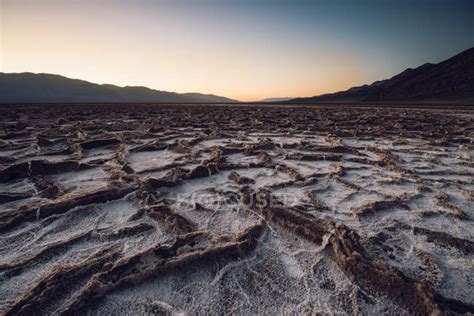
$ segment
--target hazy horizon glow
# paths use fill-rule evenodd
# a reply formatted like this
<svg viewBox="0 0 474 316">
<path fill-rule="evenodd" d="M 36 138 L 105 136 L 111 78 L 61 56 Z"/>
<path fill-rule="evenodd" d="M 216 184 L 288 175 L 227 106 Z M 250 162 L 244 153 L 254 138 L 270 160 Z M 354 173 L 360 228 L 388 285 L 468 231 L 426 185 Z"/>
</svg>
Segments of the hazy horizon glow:
<svg viewBox="0 0 474 316">
<path fill-rule="evenodd" d="M 149 0 L 70 0 L 0 0 L 0 72 L 37 72 L 53 73 L 98 83 L 109 83 L 121 86 L 138 85 L 166 91 L 211 93 L 245 101 L 274 97 L 286 97 L 311 96 L 340 90 L 392 76 L 408 67 L 415 67 L 427 62 L 438 62 L 474 45 L 474 1 L 423 0 L 399 1 L 379 0 L 245 1 L 204 0 L 200 1 L 184 0 L 153 1 Z"/>
</svg>

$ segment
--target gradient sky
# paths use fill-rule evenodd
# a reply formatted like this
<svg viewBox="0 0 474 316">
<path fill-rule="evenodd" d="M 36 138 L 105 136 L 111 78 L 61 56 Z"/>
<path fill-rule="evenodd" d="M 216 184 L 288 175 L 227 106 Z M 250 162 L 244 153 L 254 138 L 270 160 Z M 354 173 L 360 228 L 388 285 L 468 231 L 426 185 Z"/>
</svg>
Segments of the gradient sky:
<svg viewBox="0 0 474 316">
<path fill-rule="evenodd" d="M 166 91 L 212 93 L 246 101 L 272 97 L 297 96 L 311 96 L 340 90 L 392 76 L 408 67 L 415 67 L 427 62 L 440 62 L 474 45 L 474 0 L 315 0 L 311 1 L 205 0 L 127 0 L 0 0 L 0 72 L 39 72 L 53 73 L 100 83 L 110 83 L 120 85 L 141 85 Z"/>
</svg>

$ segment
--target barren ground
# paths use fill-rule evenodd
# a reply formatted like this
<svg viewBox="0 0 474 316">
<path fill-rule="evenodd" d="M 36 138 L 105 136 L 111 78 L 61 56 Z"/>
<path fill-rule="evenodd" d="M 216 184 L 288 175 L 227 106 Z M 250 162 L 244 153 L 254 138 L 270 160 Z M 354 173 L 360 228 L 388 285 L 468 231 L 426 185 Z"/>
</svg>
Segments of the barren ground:
<svg viewBox="0 0 474 316">
<path fill-rule="evenodd" d="M 474 165 L 473 160 L 474 110 L 362 108 L 285 106 L 123 105 L 0 106 L 0 314 L 89 314 L 232 313 L 240 314 L 271 313 L 393 314 L 474 313 Z"/>
</svg>

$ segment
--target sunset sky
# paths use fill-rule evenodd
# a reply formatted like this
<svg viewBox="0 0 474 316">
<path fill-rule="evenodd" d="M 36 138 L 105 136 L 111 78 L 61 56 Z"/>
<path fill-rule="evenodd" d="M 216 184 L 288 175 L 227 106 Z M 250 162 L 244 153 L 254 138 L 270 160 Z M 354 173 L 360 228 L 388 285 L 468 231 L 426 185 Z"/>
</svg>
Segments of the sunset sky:
<svg viewBox="0 0 474 316">
<path fill-rule="evenodd" d="M 246 101 L 275 97 L 311 96 L 340 90 L 392 76 L 406 68 L 418 66 L 426 62 L 440 62 L 474 45 L 474 1 L 436 0 L 363 0 L 263 1 L 189 0 L 185 1 L 115 0 L 0 0 L 0 72 L 47 72 L 99 83 L 109 83 L 119 85 L 139 85 L 166 91 L 211 93 Z"/>
</svg>

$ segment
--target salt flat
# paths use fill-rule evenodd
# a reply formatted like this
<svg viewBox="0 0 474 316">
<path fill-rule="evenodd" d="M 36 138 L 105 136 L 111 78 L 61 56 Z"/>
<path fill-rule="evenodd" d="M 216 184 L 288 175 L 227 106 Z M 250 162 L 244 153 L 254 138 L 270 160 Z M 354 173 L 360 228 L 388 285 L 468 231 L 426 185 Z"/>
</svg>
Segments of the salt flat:
<svg viewBox="0 0 474 316">
<path fill-rule="evenodd" d="M 474 112 L 468 108 L 443 109 L 335 106 L 258 106 L 100 104 L 94 105 L 62 105 L 0 106 L 0 144 L 0 313 L 10 315 L 89 313 L 93 314 L 222 313 L 249 314 L 259 313 L 406 314 L 453 313 L 474 313 L 474 229 L 474 166 L 473 159 Z"/>
</svg>

